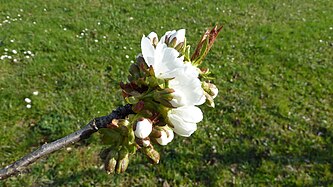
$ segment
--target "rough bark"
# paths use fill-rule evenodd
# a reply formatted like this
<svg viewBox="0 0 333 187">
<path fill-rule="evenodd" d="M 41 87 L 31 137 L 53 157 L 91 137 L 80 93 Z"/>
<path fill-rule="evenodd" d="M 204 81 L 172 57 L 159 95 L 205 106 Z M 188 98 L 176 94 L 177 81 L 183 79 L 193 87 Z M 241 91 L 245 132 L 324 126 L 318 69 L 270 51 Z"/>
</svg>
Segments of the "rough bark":
<svg viewBox="0 0 333 187">
<path fill-rule="evenodd" d="M 44 156 L 48 155 L 68 145 L 90 137 L 94 133 L 98 131 L 99 129 L 108 127 L 106 126 L 111 123 L 113 119 L 122 119 L 129 115 L 133 113 L 131 105 L 127 105 L 119 107 L 107 116 L 98 117 L 90 121 L 89 123 L 79 130 L 62 138 L 57 140 L 50 143 L 45 144 L 36 150 L 30 153 L 13 163 L 9 165 L 4 168 L 0 169 L 0 181 L 14 175 L 16 175 L 21 172 L 25 170 L 28 166 L 36 161 L 40 158 Z"/>
</svg>

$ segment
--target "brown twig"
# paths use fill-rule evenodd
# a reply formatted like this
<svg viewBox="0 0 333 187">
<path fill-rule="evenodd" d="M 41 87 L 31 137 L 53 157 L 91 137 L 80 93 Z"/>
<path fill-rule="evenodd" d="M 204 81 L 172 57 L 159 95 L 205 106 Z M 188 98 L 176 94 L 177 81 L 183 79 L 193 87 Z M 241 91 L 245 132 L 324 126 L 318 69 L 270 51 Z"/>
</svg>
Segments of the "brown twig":
<svg viewBox="0 0 333 187">
<path fill-rule="evenodd" d="M 129 115 L 133 113 L 131 105 L 127 105 L 119 107 L 113 111 L 109 115 L 96 118 L 92 120 L 85 126 L 79 130 L 62 138 L 50 143 L 45 144 L 36 150 L 30 153 L 13 163 L 9 165 L 4 168 L 0 169 L 0 180 L 2 180 L 19 173 L 25 170 L 28 166 L 36 161 L 40 158 L 44 156 L 48 155 L 68 145 L 90 137 L 94 133 L 98 131 L 99 129 L 108 127 L 106 126 L 111 123 L 113 119 L 122 119 Z"/>
</svg>

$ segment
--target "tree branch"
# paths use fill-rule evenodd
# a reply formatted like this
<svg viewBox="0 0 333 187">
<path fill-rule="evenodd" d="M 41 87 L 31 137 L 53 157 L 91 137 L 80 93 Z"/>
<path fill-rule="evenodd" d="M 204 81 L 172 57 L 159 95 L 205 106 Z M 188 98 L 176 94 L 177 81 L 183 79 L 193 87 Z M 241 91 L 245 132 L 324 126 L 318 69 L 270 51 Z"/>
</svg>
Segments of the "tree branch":
<svg viewBox="0 0 333 187">
<path fill-rule="evenodd" d="M 15 175 L 25 170 L 27 166 L 33 163 L 38 159 L 42 157 L 50 154 L 68 145 L 90 137 L 94 133 L 98 131 L 99 129 L 108 127 L 106 126 L 111 123 L 113 119 L 124 119 L 127 115 L 135 113 L 132 110 L 132 109 L 130 104 L 123 106 L 119 107 L 115 110 L 112 111 L 109 115 L 96 118 L 92 120 L 85 126 L 79 130 L 62 138 L 50 143 L 45 144 L 36 150 L 30 153 L 13 163 L 0 170 L 0 180 L 5 179 L 13 175 Z"/>
</svg>

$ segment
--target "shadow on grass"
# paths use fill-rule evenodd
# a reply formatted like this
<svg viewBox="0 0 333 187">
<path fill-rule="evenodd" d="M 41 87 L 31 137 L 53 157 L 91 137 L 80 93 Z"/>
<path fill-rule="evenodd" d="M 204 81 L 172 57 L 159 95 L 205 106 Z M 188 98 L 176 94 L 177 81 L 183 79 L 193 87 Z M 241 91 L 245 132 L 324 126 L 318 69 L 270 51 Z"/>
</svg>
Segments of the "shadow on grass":
<svg viewBox="0 0 333 187">
<path fill-rule="evenodd" d="M 195 184 L 202 184 L 206 186 L 214 186 L 224 184 L 228 184 L 232 185 L 230 178 L 235 177 L 248 177 L 252 182 L 274 183 L 278 183 L 286 185 L 295 185 L 299 184 L 310 185 L 324 185 L 332 184 L 333 180 L 328 178 L 329 174 L 321 169 L 325 168 L 333 172 L 333 164 L 332 160 L 333 148 L 333 144 L 328 142 L 332 140 L 332 134 L 326 133 L 325 142 L 317 146 L 302 144 L 294 151 L 287 152 L 286 149 L 277 150 L 268 146 L 264 147 L 259 145 L 242 145 L 242 143 L 237 143 L 230 145 L 227 150 L 223 150 L 219 152 L 212 150 L 211 146 L 207 146 L 200 154 L 193 153 L 187 153 L 177 152 L 172 149 L 163 149 L 163 160 L 161 164 L 165 165 L 164 170 L 174 170 L 169 176 L 160 171 L 155 174 L 162 178 L 173 182 L 174 185 L 180 185 L 179 180 L 172 177 L 178 175 L 189 178 L 188 180 L 197 182 Z M 302 178 L 301 172 L 311 178 Z M 179 165 L 175 171 L 175 164 Z M 186 162 L 189 158 L 192 162 Z M 279 145 L 284 147 L 283 143 Z"/>
</svg>

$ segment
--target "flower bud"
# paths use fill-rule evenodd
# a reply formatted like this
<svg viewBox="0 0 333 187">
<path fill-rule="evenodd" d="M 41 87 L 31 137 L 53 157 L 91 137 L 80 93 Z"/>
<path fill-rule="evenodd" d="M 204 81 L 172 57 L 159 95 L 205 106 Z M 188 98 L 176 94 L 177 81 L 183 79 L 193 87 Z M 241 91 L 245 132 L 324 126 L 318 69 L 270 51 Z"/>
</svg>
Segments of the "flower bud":
<svg viewBox="0 0 333 187">
<path fill-rule="evenodd" d="M 166 145 L 171 142 L 174 137 L 174 134 L 172 129 L 167 126 L 164 126 L 157 129 L 161 130 L 160 131 L 161 135 L 158 139 L 157 137 L 156 140 L 160 145 Z"/>
<path fill-rule="evenodd" d="M 119 154 L 118 160 L 116 165 L 115 170 L 117 173 L 121 173 L 125 172 L 128 166 L 129 162 L 129 155 L 127 150 L 125 149 L 121 149 L 118 154 Z"/>
<path fill-rule="evenodd" d="M 134 128 L 134 132 L 136 137 L 139 138 L 143 139 L 147 137 L 148 137 L 152 130 L 152 122 L 149 120 L 145 118 L 142 118 L 138 120 Z"/>
<path fill-rule="evenodd" d="M 206 98 L 206 104 L 210 107 L 215 108 L 215 105 L 213 97 L 206 92 L 204 94 Z"/>
<path fill-rule="evenodd" d="M 117 152 L 111 151 L 110 150 L 104 162 L 104 167 L 107 173 L 110 174 L 114 173 L 116 169 L 117 161 L 116 159 L 118 156 Z"/>
<path fill-rule="evenodd" d="M 208 30 L 204 33 L 195 50 L 191 57 L 192 64 L 193 63 L 197 65 L 200 65 L 208 53 L 217 37 L 219 33 L 222 29 L 222 27 L 219 27 L 219 29 L 216 25 L 213 29 L 209 30 Z"/>
<path fill-rule="evenodd" d="M 217 86 L 211 83 L 204 82 L 201 84 L 203 84 L 202 86 L 205 92 L 207 92 L 212 98 L 213 100 L 218 94 L 218 88 L 216 87 Z"/>
<path fill-rule="evenodd" d="M 150 147 L 146 147 L 141 149 L 146 156 L 155 164 L 158 164 L 160 159 L 160 155 L 151 145 Z"/>
</svg>

